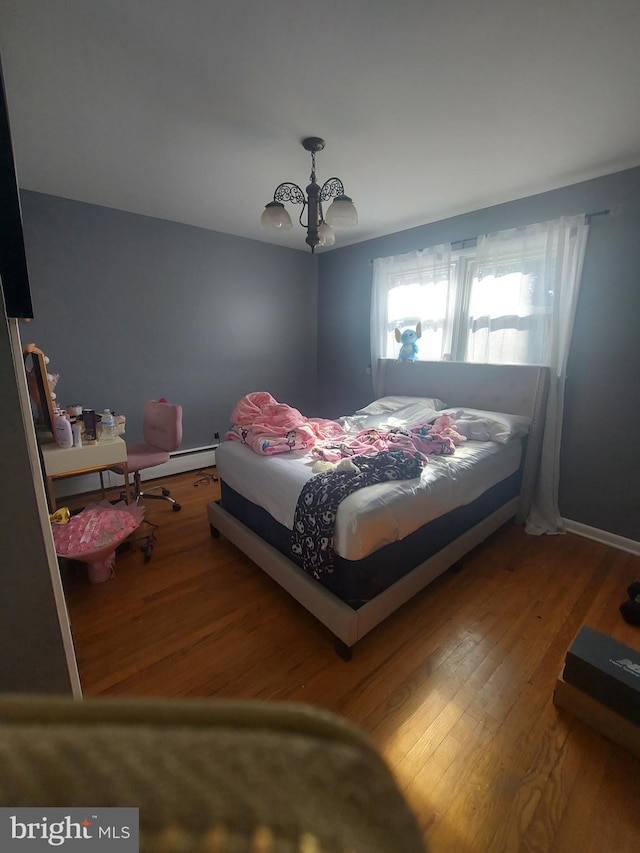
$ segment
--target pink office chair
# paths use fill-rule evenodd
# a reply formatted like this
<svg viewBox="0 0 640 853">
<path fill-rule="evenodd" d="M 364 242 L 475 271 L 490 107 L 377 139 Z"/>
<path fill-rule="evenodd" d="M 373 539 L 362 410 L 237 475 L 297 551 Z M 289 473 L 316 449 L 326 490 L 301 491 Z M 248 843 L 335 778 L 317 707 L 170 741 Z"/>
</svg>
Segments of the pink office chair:
<svg viewBox="0 0 640 853">
<path fill-rule="evenodd" d="M 182 440 L 182 406 L 172 405 L 166 402 L 153 400 L 146 403 L 144 416 L 143 431 L 145 443 L 127 447 L 127 469 L 134 474 L 134 495 L 136 504 L 143 498 L 166 500 L 172 504 L 172 510 L 178 512 L 182 507 L 161 484 L 142 492 L 140 471 L 155 466 L 168 462 L 171 453 L 178 449 Z M 114 466 L 110 470 L 122 475 L 124 469 L 120 466 Z M 151 493 L 160 490 L 160 495 Z"/>
</svg>

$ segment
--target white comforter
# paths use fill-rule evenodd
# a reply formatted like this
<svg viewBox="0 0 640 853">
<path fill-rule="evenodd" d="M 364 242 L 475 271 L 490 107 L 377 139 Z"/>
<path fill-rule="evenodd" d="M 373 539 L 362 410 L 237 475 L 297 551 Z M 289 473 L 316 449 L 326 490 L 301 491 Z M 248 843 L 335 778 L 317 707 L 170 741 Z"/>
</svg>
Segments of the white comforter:
<svg viewBox="0 0 640 853">
<path fill-rule="evenodd" d="M 430 458 L 419 479 L 373 485 L 353 493 L 340 504 L 337 516 L 334 543 L 336 553 L 349 560 L 361 559 L 381 547 L 403 538 L 424 524 L 457 507 L 473 501 L 489 488 L 516 471 L 520 463 L 521 441 L 514 441 L 504 444 L 470 441 L 456 448 L 455 456 Z M 220 477 L 240 495 L 267 510 L 275 520 L 292 530 L 296 501 L 303 485 L 312 474 L 313 457 L 307 452 L 293 452 L 272 457 L 261 456 L 239 442 L 224 442 L 216 451 L 216 463 Z"/>
</svg>

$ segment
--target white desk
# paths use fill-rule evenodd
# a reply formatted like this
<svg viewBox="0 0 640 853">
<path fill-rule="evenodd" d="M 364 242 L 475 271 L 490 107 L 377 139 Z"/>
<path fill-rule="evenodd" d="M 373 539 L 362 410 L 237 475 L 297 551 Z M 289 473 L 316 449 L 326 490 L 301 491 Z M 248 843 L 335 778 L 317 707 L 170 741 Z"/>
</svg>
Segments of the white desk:
<svg viewBox="0 0 640 853">
<path fill-rule="evenodd" d="M 110 468 L 115 465 L 122 465 L 125 479 L 125 490 L 127 503 L 130 503 L 130 491 L 127 461 L 127 452 L 126 443 L 120 436 L 110 441 L 99 441 L 93 445 L 85 445 L 81 447 L 63 448 L 54 443 L 40 445 L 44 464 L 47 487 L 52 512 L 56 510 L 56 501 L 53 483 L 55 479 L 93 472 L 100 472 Z"/>
</svg>

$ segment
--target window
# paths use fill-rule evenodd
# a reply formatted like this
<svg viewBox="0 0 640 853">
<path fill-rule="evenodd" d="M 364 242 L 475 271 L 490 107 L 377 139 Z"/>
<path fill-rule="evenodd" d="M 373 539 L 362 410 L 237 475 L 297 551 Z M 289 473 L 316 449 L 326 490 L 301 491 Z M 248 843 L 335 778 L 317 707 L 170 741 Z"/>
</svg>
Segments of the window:
<svg viewBox="0 0 640 853">
<path fill-rule="evenodd" d="M 475 258 L 467 262 L 464 290 L 469 299 L 460 306 L 461 332 L 454 351 L 458 360 L 493 363 L 544 364 L 547 355 L 553 312 L 553 291 L 546 289 L 542 258 L 533 255 L 529 258 L 503 259 L 490 271 L 481 272 Z"/>
<path fill-rule="evenodd" d="M 545 289 L 541 255 L 530 249 L 527 256 L 502 257 L 498 263 L 479 265 L 479 251 L 475 248 L 443 254 L 442 263 L 434 262 L 431 253 L 412 253 L 412 262 L 387 272 L 385 337 L 382 357 L 394 357 L 398 349 L 394 332 L 421 323 L 422 335 L 419 341 L 418 358 L 422 360 L 448 360 L 519 364 L 544 362 L 553 308 L 553 293 Z"/>
<path fill-rule="evenodd" d="M 447 320 L 450 295 L 449 268 L 436 269 L 435 274 L 417 267 L 414 271 L 403 273 L 395 279 L 388 293 L 387 351 L 390 356 L 397 348 L 395 333 L 396 328 L 402 329 L 415 326 L 419 321 L 422 325 L 422 336 L 419 343 L 419 357 L 428 360 L 440 360 L 450 336 Z"/>
</svg>

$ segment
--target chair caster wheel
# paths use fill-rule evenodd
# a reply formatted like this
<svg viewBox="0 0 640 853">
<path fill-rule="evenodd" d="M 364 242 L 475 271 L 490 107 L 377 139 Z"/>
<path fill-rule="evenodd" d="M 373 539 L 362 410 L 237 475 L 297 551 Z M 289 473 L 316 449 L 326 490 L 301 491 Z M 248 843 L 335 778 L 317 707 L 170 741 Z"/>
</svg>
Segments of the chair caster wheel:
<svg viewBox="0 0 640 853">
<path fill-rule="evenodd" d="M 172 510 L 175 512 L 177 512 L 181 510 L 181 505 L 176 503 L 172 505 Z"/>
<path fill-rule="evenodd" d="M 169 496 L 170 496 L 170 492 L 168 489 L 164 488 L 162 488 L 162 495 L 166 497 Z"/>
</svg>

